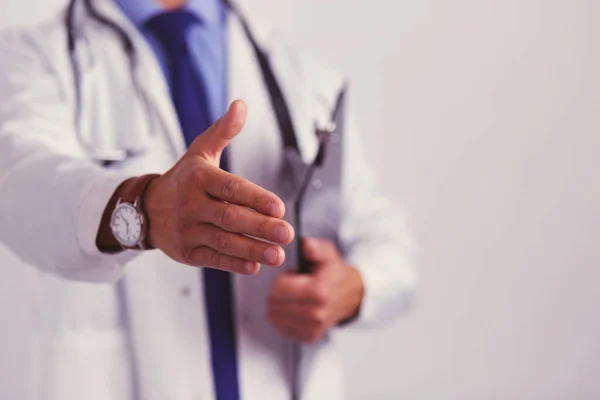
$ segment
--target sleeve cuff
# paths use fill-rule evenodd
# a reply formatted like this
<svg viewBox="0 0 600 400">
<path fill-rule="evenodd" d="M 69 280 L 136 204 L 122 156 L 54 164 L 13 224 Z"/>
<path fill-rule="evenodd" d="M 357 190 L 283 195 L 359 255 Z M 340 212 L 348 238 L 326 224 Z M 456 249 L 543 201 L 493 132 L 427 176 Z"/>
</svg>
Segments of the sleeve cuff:
<svg viewBox="0 0 600 400">
<path fill-rule="evenodd" d="M 78 216 L 78 240 L 81 247 L 86 254 L 92 257 L 96 257 L 107 256 L 97 248 L 96 242 L 99 226 L 107 204 L 115 191 L 120 184 L 131 176 L 123 174 L 109 174 L 101 177 L 95 180 L 85 187 L 81 195 L 79 215 Z"/>
<path fill-rule="evenodd" d="M 125 265 L 140 253 L 132 250 L 128 250 L 115 254 L 106 254 L 101 252 L 96 245 L 96 240 L 102 216 L 108 203 L 114 192 L 122 182 L 131 177 L 129 174 L 117 173 L 104 174 L 85 187 L 81 194 L 79 212 L 77 216 L 77 236 L 80 247 L 89 258 L 95 260 L 93 268 L 85 268 L 81 270 L 82 277 L 78 277 L 78 271 L 69 271 L 69 277 L 77 279 L 83 279 L 87 281 L 103 281 L 116 282 L 122 275 Z"/>
<path fill-rule="evenodd" d="M 394 319 L 392 318 L 407 311 L 411 308 L 414 301 L 415 277 L 408 267 L 398 265 L 394 267 L 398 270 L 393 278 L 386 276 L 385 271 L 381 267 L 357 258 L 349 258 L 348 263 L 356 267 L 360 273 L 363 281 L 364 293 L 359 313 L 350 323 L 349 326 L 366 327 L 379 326 Z M 399 271 L 406 271 L 402 276 L 396 275 Z"/>
</svg>

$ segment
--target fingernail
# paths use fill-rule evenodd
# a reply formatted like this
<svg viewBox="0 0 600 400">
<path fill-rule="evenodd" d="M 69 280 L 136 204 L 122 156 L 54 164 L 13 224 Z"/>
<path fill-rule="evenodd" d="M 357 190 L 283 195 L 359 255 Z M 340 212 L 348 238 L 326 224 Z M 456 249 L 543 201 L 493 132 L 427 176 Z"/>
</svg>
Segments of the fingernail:
<svg viewBox="0 0 600 400">
<path fill-rule="evenodd" d="M 255 263 L 249 261 L 244 264 L 244 268 L 247 273 L 253 273 L 255 269 Z"/>
<path fill-rule="evenodd" d="M 265 260 L 270 264 L 276 264 L 278 260 L 278 253 L 277 249 L 271 247 L 267 249 L 264 253 Z"/>
<path fill-rule="evenodd" d="M 280 225 L 276 227 L 274 231 L 276 240 L 281 243 L 287 242 L 289 237 L 289 229 L 284 226 Z"/>
</svg>

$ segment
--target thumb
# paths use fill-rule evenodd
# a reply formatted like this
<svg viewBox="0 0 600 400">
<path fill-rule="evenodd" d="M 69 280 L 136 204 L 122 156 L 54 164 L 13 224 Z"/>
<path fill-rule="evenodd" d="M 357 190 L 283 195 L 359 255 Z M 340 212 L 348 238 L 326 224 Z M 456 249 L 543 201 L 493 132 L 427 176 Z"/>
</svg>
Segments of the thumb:
<svg viewBox="0 0 600 400">
<path fill-rule="evenodd" d="M 219 161 L 222 152 L 229 143 L 234 139 L 244 126 L 246 117 L 246 104 L 241 100 L 235 100 L 230 106 L 226 113 L 203 133 L 195 139 L 188 149 L 188 153 L 200 156 L 213 161 Z"/>
</svg>

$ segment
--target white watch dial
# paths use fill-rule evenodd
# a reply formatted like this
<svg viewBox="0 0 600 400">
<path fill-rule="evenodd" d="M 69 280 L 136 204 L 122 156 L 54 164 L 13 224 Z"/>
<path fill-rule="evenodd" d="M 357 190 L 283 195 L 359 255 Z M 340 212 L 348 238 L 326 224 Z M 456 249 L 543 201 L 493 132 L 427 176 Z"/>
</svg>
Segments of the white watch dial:
<svg viewBox="0 0 600 400">
<path fill-rule="evenodd" d="M 127 247 L 137 246 L 140 242 L 142 238 L 142 217 L 138 211 L 129 203 L 120 203 L 112 214 L 111 225 L 112 231 L 116 239 L 123 245 Z"/>
</svg>

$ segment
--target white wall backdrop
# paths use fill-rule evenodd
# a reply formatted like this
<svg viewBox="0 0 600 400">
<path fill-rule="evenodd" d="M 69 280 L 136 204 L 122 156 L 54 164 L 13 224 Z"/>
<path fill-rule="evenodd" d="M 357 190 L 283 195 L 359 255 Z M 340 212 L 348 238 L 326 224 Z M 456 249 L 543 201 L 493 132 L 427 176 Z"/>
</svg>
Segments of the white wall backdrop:
<svg viewBox="0 0 600 400">
<path fill-rule="evenodd" d="M 600 173 L 600 23 L 600 3 L 593 0 L 424 0 L 418 1 L 360 0 L 245 0 L 250 6 L 257 7 L 301 47 L 309 49 L 353 78 L 354 109 L 368 141 L 367 148 L 383 179 L 410 214 L 420 254 L 421 284 L 418 307 L 406 318 L 378 332 L 347 333 L 342 337 L 351 399 L 600 399 Z M 13 261 L 0 264 L 0 399 L 21 399 L 26 350 L 27 302 L 35 288 L 24 281 L 33 275 Z M 22 12 L 40 14 L 58 0 L 1 1 L 1 23 L 31 19 Z"/>
</svg>

